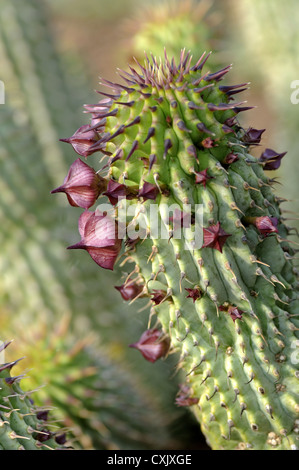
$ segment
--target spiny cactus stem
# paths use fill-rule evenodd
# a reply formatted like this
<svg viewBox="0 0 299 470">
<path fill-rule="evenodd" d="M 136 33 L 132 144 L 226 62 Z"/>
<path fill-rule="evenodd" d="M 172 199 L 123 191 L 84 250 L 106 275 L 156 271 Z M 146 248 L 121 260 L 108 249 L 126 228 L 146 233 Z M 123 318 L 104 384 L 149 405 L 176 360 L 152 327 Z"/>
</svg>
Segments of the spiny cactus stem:
<svg viewBox="0 0 299 470">
<path fill-rule="evenodd" d="M 178 352 L 180 357 L 177 368 L 185 371 L 187 392 L 178 397 L 178 402 L 190 404 L 212 448 L 223 449 L 250 448 L 257 449 L 296 447 L 295 418 L 297 411 L 294 388 L 296 371 L 289 352 L 296 337 L 297 326 L 295 316 L 299 307 L 296 280 L 289 254 L 294 255 L 281 215 L 280 207 L 265 171 L 277 170 L 285 154 L 267 148 L 258 159 L 250 155 L 250 147 L 258 144 L 264 131 L 251 128 L 244 130 L 237 121 L 238 114 L 253 108 L 243 102 L 234 102 L 232 96 L 243 89 L 246 84 L 222 87 L 219 83 L 232 67 L 228 65 L 217 72 L 201 73 L 208 56 L 203 55 L 195 66 L 191 68 L 191 54 L 182 50 L 178 66 L 165 55 L 164 63 L 147 58 L 138 72 L 130 66 L 130 72 L 121 72 L 131 81 L 129 90 L 115 85 L 115 95 L 109 95 L 111 102 L 105 126 L 98 131 L 98 142 L 89 149 L 91 153 L 99 150 L 99 141 L 109 155 L 106 194 L 112 204 L 116 225 L 120 222 L 122 203 L 117 204 L 116 195 L 120 195 L 129 206 L 134 204 L 134 214 L 126 219 L 126 229 L 145 226 L 145 234 L 138 238 L 127 236 L 124 262 L 133 261 L 132 273 L 138 273 L 138 291 L 132 303 L 138 298 L 149 296 L 152 304 L 148 327 L 155 313 L 161 326 L 161 337 L 168 333 L 170 352 Z M 105 266 L 103 244 L 107 237 L 106 233 L 98 234 L 99 240 L 91 236 L 97 214 L 89 212 L 80 217 L 79 225 L 82 241 L 73 247 L 86 249 L 99 265 L 113 269 L 115 259 Z M 153 363 L 165 350 L 154 341 L 153 332 L 151 328 L 135 345 Z M 107 247 L 120 254 L 120 248 L 115 237 Z M 193 230 L 202 232 L 202 243 L 197 246 Z M 198 226 L 197 205 L 202 208 L 202 219 Z M 157 226 L 164 236 L 154 233 Z M 155 219 L 151 217 L 156 206 Z"/>
</svg>

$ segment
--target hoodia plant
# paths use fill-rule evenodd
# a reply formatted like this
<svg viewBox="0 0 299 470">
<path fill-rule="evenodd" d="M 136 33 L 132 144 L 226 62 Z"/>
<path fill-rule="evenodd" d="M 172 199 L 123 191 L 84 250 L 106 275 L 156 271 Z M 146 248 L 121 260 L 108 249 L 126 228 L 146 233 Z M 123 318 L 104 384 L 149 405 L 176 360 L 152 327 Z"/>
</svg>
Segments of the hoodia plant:
<svg viewBox="0 0 299 470">
<path fill-rule="evenodd" d="M 0 363 L 0 450 L 53 450 L 57 449 L 65 450 L 69 449 L 67 440 L 68 436 L 61 430 L 57 426 L 50 412 L 50 408 L 44 406 L 36 407 L 32 399 L 32 395 L 34 391 L 24 392 L 20 385 L 21 380 L 25 377 L 25 374 L 19 375 L 13 375 L 11 371 L 21 359 L 12 362 Z M 0 351 L 1 359 L 4 350 L 9 346 L 10 342 L 0 343 Z"/>
<path fill-rule="evenodd" d="M 80 156 L 74 161 L 64 182 L 55 192 L 65 192 L 71 205 L 85 209 L 79 219 L 80 241 L 68 248 L 86 250 L 93 260 L 103 268 L 112 270 L 116 263 L 129 268 L 117 289 L 123 297 L 134 305 L 137 298 L 147 297 L 151 306 L 148 327 L 140 339 L 131 344 L 152 362 L 171 353 L 178 353 L 177 369 L 182 369 L 185 379 L 175 401 L 180 406 L 189 406 L 197 417 L 211 449 L 294 449 L 298 447 L 298 405 L 296 401 L 298 378 L 296 351 L 299 309 L 297 271 L 293 264 L 297 243 L 289 240 L 289 228 L 283 223 L 280 206 L 283 201 L 273 193 L 274 180 L 270 173 L 279 167 L 285 154 L 266 148 L 258 158 L 250 154 L 251 149 L 259 144 L 264 130 L 242 129 L 237 116 L 249 108 L 234 98 L 247 84 L 222 86 L 221 82 L 231 66 L 213 73 L 208 72 L 206 53 L 193 63 L 191 54 L 183 51 L 177 64 L 165 55 L 164 61 L 146 57 L 144 63 L 119 72 L 124 81 L 121 85 L 102 80 L 111 89 L 98 104 L 84 106 L 86 111 L 91 113 L 91 122 L 77 130 L 73 136 L 66 139 Z M 108 158 L 104 166 L 94 169 L 88 164 L 88 156 L 98 151 Z M 101 195 L 108 196 L 109 204 L 98 205 L 95 210 L 91 209 Z"/>
</svg>

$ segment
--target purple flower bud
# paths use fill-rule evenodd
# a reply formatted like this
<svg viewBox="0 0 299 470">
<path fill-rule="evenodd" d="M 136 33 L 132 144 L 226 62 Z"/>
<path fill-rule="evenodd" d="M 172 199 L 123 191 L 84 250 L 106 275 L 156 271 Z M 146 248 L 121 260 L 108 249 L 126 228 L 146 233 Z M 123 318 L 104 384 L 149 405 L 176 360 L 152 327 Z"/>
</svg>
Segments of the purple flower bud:
<svg viewBox="0 0 299 470">
<path fill-rule="evenodd" d="M 119 199 L 124 198 L 131 199 L 137 196 L 137 190 L 135 190 L 135 188 L 127 186 L 116 181 L 110 178 L 106 191 L 102 194 L 108 196 L 109 200 L 112 205 L 116 205 L 117 204 Z"/>
<path fill-rule="evenodd" d="M 277 170 L 280 167 L 281 163 L 281 159 L 285 156 L 287 152 L 282 153 L 278 153 L 275 151 L 271 149 L 267 148 L 261 155 L 259 161 L 263 163 L 265 163 L 264 166 L 264 170 L 269 171 L 273 170 Z"/>
<path fill-rule="evenodd" d="M 159 190 L 157 186 L 153 184 L 146 182 L 144 182 L 143 187 L 139 190 L 138 195 L 138 197 L 143 197 L 144 199 L 148 199 L 155 200 L 158 194 L 159 194 Z"/>
<path fill-rule="evenodd" d="M 43 410 L 39 411 L 36 415 L 38 419 L 43 421 L 47 421 L 48 419 L 49 410 Z"/>
<path fill-rule="evenodd" d="M 216 225 L 212 225 L 207 228 L 203 228 L 204 244 L 203 242 L 202 248 L 206 247 L 210 247 L 214 249 L 216 249 L 222 253 L 222 248 L 227 238 L 232 235 L 226 233 L 221 227 L 219 221 Z"/>
<path fill-rule="evenodd" d="M 266 129 L 262 129 L 260 130 L 250 127 L 246 132 L 243 137 L 242 140 L 247 143 L 252 145 L 256 145 L 260 143 L 263 132 L 264 133 Z"/>
<path fill-rule="evenodd" d="M 204 170 L 199 172 L 195 172 L 196 177 L 195 182 L 197 184 L 202 184 L 205 188 L 207 180 L 214 178 L 210 176 L 207 173 L 208 170 L 206 169 Z"/>
<path fill-rule="evenodd" d="M 108 183 L 107 190 L 102 194 L 105 195 L 109 198 L 109 200 L 112 205 L 116 205 L 118 201 L 119 198 L 125 198 L 126 196 L 126 186 L 115 181 L 111 179 Z"/>
<path fill-rule="evenodd" d="M 270 234 L 271 233 L 278 233 L 277 225 L 278 223 L 278 219 L 274 217 L 262 216 L 254 218 L 254 224 L 260 232 L 261 234 L 266 235 Z"/>
<path fill-rule="evenodd" d="M 114 286 L 120 293 L 122 297 L 125 301 L 133 300 L 138 295 L 142 292 L 144 287 L 141 285 L 136 284 L 134 281 L 130 281 L 120 286 Z"/>
<path fill-rule="evenodd" d="M 154 289 L 152 294 L 151 292 L 152 299 L 151 300 L 156 304 L 154 305 L 158 305 L 166 298 L 167 294 L 166 291 L 159 289 Z"/>
<path fill-rule="evenodd" d="M 213 148 L 215 145 L 215 141 L 210 137 L 208 137 L 203 140 L 202 141 L 201 143 L 204 148 Z"/>
<path fill-rule="evenodd" d="M 224 159 L 222 163 L 225 165 L 230 165 L 235 162 L 239 160 L 239 157 L 236 155 L 232 153 L 229 153 Z"/>
<path fill-rule="evenodd" d="M 141 336 L 138 342 L 135 343 L 128 346 L 138 349 L 146 360 L 153 363 L 160 358 L 165 356 L 169 350 L 170 342 L 168 338 L 164 337 L 160 330 L 155 329 L 151 329 L 145 331 Z"/>
<path fill-rule="evenodd" d="M 236 307 L 230 306 L 228 310 L 228 312 L 235 323 L 236 318 L 237 319 L 242 319 L 242 317 L 243 311 L 240 310 Z"/>
<path fill-rule="evenodd" d="M 229 127 L 235 127 L 233 126 L 237 125 L 236 118 L 235 116 L 228 118 L 225 122 L 224 124 Z"/>
<path fill-rule="evenodd" d="M 59 434 L 61 435 L 56 435 L 55 438 L 56 443 L 58 443 L 60 445 L 64 445 L 67 441 L 66 434 Z"/>
<path fill-rule="evenodd" d="M 51 438 L 53 434 L 48 430 L 46 429 L 41 429 L 39 433 L 37 434 L 36 439 L 40 442 L 45 442 Z"/>
<path fill-rule="evenodd" d="M 100 266 L 106 269 L 113 270 L 114 265 L 121 249 L 122 240 L 117 237 L 117 224 L 115 220 L 107 214 L 103 214 L 98 211 L 92 212 L 86 211 L 81 214 L 79 219 L 78 226 L 81 237 L 81 241 L 74 245 L 68 247 L 68 249 L 82 249 L 86 250 L 94 261 Z"/>
<path fill-rule="evenodd" d="M 87 209 L 93 205 L 101 193 L 106 189 L 107 185 L 106 180 L 97 174 L 94 169 L 90 167 L 79 158 L 71 165 L 71 166 L 63 184 L 62 185 L 50 192 L 53 193 L 64 192 L 67 196 L 70 205 Z"/>
<path fill-rule="evenodd" d="M 185 289 L 188 293 L 187 298 L 191 298 L 193 299 L 193 303 L 198 299 L 200 299 L 202 295 L 202 293 L 201 289 L 197 288 L 185 288 Z"/>
<path fill-rule="evenodd" d="M 236 319 L 242 319 L 242 315 L 244 312 L 236 307 L 237 306 L 229 305 L 222 305 L 224 306 L 220 306 L 218 310 L 223 311 L 229 314 L 234 322 L 235 322 Z"/>
<path fill-rule="evenodd" d="M 75 151 L 80 155 L 84 157 L 91 155 L 94 151 L 90 151 L 90 147 L 95 144 L 98 140 L 98 135 L 94 130 L 90 130 L 90 125 L 82 125 L 70 138 L 64 139 L 59 139 L 62 141 L 71 144 Z"/>
<path fill-rule="evenodd" d="M 197 404 L 199 401 L 199 399 L 195 397 L 190 397 L 190 391 L 189 387 L 185 385 L 181 385 L 180 387 L 180 391 L 179 391 L 175 400 L 176 404 L 181 407 L 190 406 Z"/>
</svg>

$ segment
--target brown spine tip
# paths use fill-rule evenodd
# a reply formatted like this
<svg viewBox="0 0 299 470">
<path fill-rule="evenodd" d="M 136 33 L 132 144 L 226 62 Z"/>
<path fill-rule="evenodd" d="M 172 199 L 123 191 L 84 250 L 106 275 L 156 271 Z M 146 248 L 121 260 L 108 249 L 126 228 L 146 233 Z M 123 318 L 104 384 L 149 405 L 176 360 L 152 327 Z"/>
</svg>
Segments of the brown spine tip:
<svg viewBox="0 0 299 470">
<path fill-rule="evenodd" d="M 155 135 L 155 129 L 154 127 L 150 127 L 148 131 L 148 132 L 147 136 L 143 142 L 144 145 L 149 139 Z"/>
<path fill-rule="evenodd" d="M 173 145 L 171 140 L 170 139 L 166 139 L 164 142 L 164 151 L 163 158 L 166 158 L 166 156 L 168 152 L 172 147 Z"/>
<path fill-rule="evenodd" d="M 134 152 L 138 149 L 139 145 L 139 142 L 136 140 L 135 140 L 132 145 L 131 149 L 128 154 L 126 158 L 126 162 L 130 159 Z"/>
</svg>

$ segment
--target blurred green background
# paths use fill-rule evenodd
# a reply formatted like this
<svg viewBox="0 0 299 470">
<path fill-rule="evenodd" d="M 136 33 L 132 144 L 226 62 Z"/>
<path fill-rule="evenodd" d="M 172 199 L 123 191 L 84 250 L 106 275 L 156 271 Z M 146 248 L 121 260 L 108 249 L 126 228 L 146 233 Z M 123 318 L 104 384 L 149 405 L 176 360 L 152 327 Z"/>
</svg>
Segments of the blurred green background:
<svg viewBox="0 0 299 470">
<path fill-rule="evenodd" d="M 113 287 L 119 284 L 120 274 L 127 276 L 126 266 L 113 272 L 102 272 L 85 253 L 68 252 L 65 248 L 78 240 L 77 221 L 81 209 L 71 209 L 63 196 L 51 196 L 50 191 L 61 184 L 76 155 L 69 146 L 58 140 L 69 136 L 89 119 L 83 112 L 83 104 L 98 101 L 99 77 L 118 82 L 117 68 L 124 68 L 136 58 L 143 61 L 143 50 L 163 56 L 164 45 L 170 55 L 178 56 L 181 48 L 191 49 L 195 59 L 205 51 L 214 51 L 208 63 L 211 70 L 232 63 L 233 67 L 225 83 L 250 83 L 250 89 L 240 98 L 257 107 L 239 118 L 243 127 L 266 128 L 261 145 L 254 150 L 257 157 L 267 147 L 288 153 L 276 175 L 281 184 L 277 188 L 279 196 L 292 200 L 284 206 L 289 210 L 298 212 L 297 186 L 299 165 L 297 152 L 299 137 L 299 105 L 291 102 L 292 82 L 299 79 L 299 7 L 295 0 L 238 0 L 159 1 L 131 0 L 0 0 L 0 78 L 5 86 L 5 104 L 0 104 L 0 278 L 1 340 L 15 339 L 7 353 L 8 360 L 26 356 L 20 367 L 32 369 L 28 374 L 27 387 L 37 387 L 46 382 L 54 383 L 51 403 L 59 387 L 64 389 L 68 367 L 72 370 L 77 367 L 69 351 L 92 333 L 93 358 L 107 356 L 113 367 L 128 368 L 126 380 L 130 382 L 133 373 L 135 391 L 143 399 L 146 390 L 149 413 L 160 418 L 154 424 L 166 438 L 162 445 L 177 448 L 207 448 L 190 414 L 174 405 L 180 377 L 175 371 L 177 358 L 171 357 L 154 365 L 146 362 L 137 351 L 128 348 L 128 344 L 136 341 L 147 326 L 146 303 L 141 300 L 128 307 Z M 114 421 L 104 442 L 97 442 L 87 417 L 84 424 L 72 409 L 73 416 L 70 425 L 80 427 L 75 446 L 86 448 L 129 446 L 115 437 L 112 427 L 120 424 Z M 157 447 L 160 437 L 150 443 L 137 437 L 134 445 Z M 69 325 L 61 339 L 56 330 L 66 317 Z M 68 421 L 63 413 L 68 397 L 66 393 L 60 402 L 63 425 Z M 110 379 L 101 374 L 101 365 L 97 365 L 101 385 Z M 103 406 L 99 406 L 98 421 L 104 423 Z M 58 367 L 44 367 L 49 361 Z M 78 358 L 78 371 L 83 365 Z M 82 398 L 82 407 L 89 406 Z M 298 225 L 296 219 L 288 225 Z M 47 401 L 47 387 L 43 393 Z M 100 160 L 98 155 L 89 158 Z M 88 383 L 87 387 L 100 386 Z"/>
</svg>

